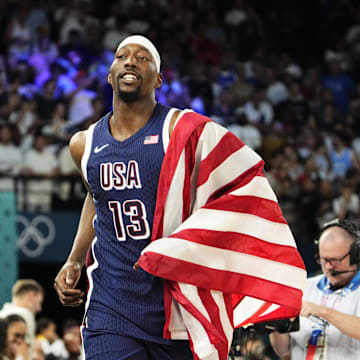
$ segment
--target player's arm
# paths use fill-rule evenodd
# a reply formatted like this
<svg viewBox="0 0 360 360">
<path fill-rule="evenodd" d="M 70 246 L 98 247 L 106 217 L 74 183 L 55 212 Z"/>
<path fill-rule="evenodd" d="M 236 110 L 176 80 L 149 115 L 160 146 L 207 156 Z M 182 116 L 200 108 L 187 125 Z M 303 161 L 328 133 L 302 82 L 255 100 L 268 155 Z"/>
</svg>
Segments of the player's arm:
<svg viewBox="0 0 360 360">
<path fill-rule="evenodd" d="M 301 316 L 309 317 L 311 315 L 323 318 L 336 327 L 342 332 L 348 336 L 356 339 L 360 340 L 360 317 L 344 313 L 331 308 L 330 308 L 307 301 L 303 301 L 301 313 Z"/>
<path fill-rule="evenodd" d="M 75 289 L 81 275 L 81 270 L 85 263 L 87 252 L 95 234 L 92 222 L 95 215 L 95 208 L 92 196 L 89 189 L 84 202 L 76 234 L 71 251 L 65 263 L 56 277 L 54 286 L 58 294 L 61 303 L 66 306 L 79 306 L 83 301 L 84 293 L 79 289 Z M 84 153 L 86 133 L 87 132 L 83 131 L 74 135 L 70 141 L 70 151 L 73 159 L 81 173 L 81 159 Z M 88 186 L 83 177 L 84 184 L 88 189 Z"/>
</svg>

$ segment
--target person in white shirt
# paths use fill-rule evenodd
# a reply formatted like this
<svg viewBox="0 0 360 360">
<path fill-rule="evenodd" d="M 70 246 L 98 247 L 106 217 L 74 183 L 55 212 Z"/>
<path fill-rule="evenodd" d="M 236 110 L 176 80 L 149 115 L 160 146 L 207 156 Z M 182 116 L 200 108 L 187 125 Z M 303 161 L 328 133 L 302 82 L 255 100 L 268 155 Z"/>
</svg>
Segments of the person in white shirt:
<svg viewBox="0 0 360 360">
<path fill-rule="evenodd" d="M 34 147 L 25 155 L 23 171 L 21 172 L 25 175 L 39 175 L 44 177 L 44 179 L 34 180 L 27 180 L 27 210 L 34 211 L 49 211 L 51 207 L 52 194 L 53 190 L 53 179 L 58 173 L 58 159 L 53 153 L 46 148 L 47 144 L 47 140 L 45 136 L 41 134 L 36 134 L 34 141 Z"/>
<path fill-rule="evenodd" d="M 26 326 L 26 334 L 25 341 L 29 347 L 29 359 L 31 359 L 32 351 L 34 345 L 36 325 L 35 319 L 35 315 L 42 310 L 42 304 L 44 297 L 44 291 L 42 286 L 36 281 L 32 279 L 19 279 L 14 285 L 12 289 L 12 303 L 5 303 L 0 312 L 0 318 L 4 318 L 12 314 L 16 314 L 20 316 L 25 320 Z"/>
<path fill-rule="evenodd" d="M 324 225 L 320 232 L 319 241 L 319 260 L 323 274 L 308 279 L 304 293 L 300 321 L 300 330 L 289 334 L 281 334 L 276 331 L 270 334 L 270 339 L 275 352 L 283 359 L 289 359 L 290 353 L 292 359 L 333 360 L 359 360 L 360 348 L 360 273 L 359 269 L 360 261 L 360 231 L 358 226 L 354 221 L 336 219 Z"/>
<path fill-rule="evenodd" d="M 6 124 L 0 126 L 0 187 L 0 191 L 14 191 L 14 185 L 13 176 L 19 174 L 22 164 L 22 155 L 20 149 L 13 142 L 12 129 L 10 125 Z"/>
</svg>

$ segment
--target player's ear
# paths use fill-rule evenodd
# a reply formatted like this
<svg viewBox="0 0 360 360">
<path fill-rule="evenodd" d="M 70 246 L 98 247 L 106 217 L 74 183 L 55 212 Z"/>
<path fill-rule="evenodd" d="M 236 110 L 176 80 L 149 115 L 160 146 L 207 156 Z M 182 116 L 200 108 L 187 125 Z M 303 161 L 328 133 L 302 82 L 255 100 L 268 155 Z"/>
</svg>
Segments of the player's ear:
<svg viewBox="0 0 360 360">
<path fill-rule="evenodd" d="M 156 79 L 155 88 L 160 88 L 162 84 L 163 76 L 160 72 L 156 75 Z"/>
<path fill-rule="evenodd" d="M 107 80 L 110 85 L 112 85 L 112 80 L 111 73 L 109 73 L 108 76 Z"/>
</svg>

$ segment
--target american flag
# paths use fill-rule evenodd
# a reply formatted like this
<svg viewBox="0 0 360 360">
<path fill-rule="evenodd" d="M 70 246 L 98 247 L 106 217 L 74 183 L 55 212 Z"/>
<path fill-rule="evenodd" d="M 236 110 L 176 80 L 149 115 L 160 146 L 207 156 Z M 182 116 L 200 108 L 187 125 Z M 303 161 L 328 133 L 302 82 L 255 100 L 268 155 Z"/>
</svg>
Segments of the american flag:
<svg viewBox="0 0 360 360">
<path fill-rule="evenodd" d="M 152 135 L 148 136 L 145 136 L 144 143 L 145 145 L 152 144 L 157 144 L 159 140 L 159 135 Z"/>
<path fill-rule="evenodd" d="M 226 360 L 231 343 L 234 328 L 253 323 L 297 316 L 301 308 L 302 291 L 307 273 L 291 232 L 283 216 L 274 193 L 264 175 L 262 158 L 226 129 L 196 113 L 186 113 L 179 121 L 175 128 L 165 155 L 160 176 L 151 243 L 143 251 L 138 263 L 142 268 L 152 274 L 166 279 L 164 300 L 166 315 L 164 337 L 174 339 L 188 338 L 195 359 L 208 358 Z"/>
</svg>

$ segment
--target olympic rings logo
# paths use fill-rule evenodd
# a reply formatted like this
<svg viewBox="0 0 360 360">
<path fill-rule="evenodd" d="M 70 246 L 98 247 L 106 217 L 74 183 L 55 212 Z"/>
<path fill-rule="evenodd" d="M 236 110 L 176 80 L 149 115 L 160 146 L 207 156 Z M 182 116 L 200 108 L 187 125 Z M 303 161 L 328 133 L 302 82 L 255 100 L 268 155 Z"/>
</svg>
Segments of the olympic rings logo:
<svg viewBox="0 0 360 360">
<path fill-rule="evenodd" d="M 46 246 L 49 246 L 54 240 L 56 236 L 56 229 L 54 224 L 50 217 L 43 215 L 39 215 L 34 217 L 31 221 L 26 217 L 22 215 L 17 215 L 18 241 L 17 245 L 26 256 L 33 258 L 40 256 L 44 251 Z"/>
</svg>

